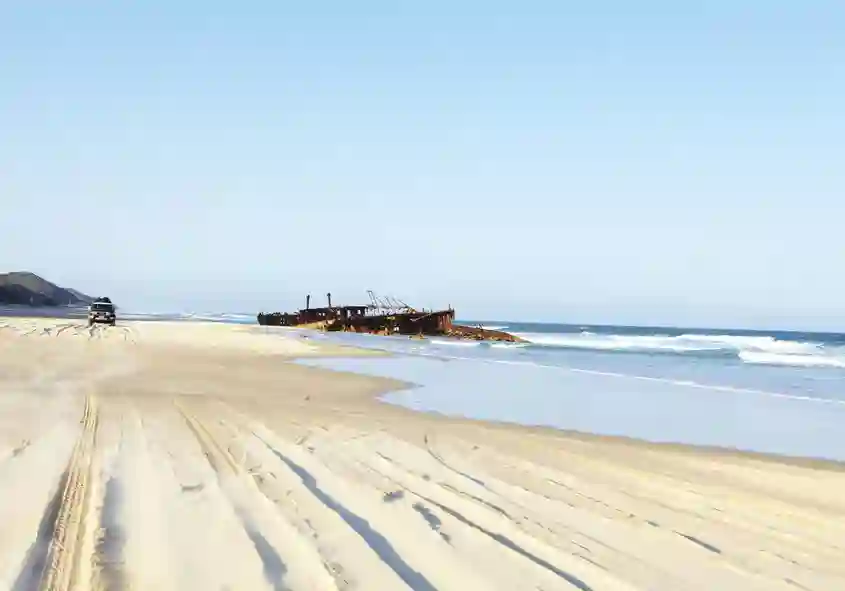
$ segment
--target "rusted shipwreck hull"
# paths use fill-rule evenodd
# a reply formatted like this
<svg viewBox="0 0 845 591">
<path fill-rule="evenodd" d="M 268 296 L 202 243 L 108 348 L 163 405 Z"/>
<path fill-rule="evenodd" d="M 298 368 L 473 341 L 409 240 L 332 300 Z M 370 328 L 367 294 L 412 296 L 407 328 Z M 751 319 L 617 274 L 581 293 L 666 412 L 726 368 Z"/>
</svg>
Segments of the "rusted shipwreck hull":
<svg viewBox="0 0 845 591">
<path fill-rule="evenodd" d="M 367 306 L 338 306 L 340 307 L 303 309 L 294 314 L 284 313 L 258 314 L 259 325 L 278 326 L 307 326 L 324 330 L 378 334 L 427 335 L 447 335 L 453 330 L 454 310 L 416 311 L 389 313 L 371 313 Z"/>
<path fill-rule="evenodd" d="M 504 332 L 487 330 L 480 327 L 471 327 L 454 324 L 455 312 L 451 307 L 443 310 L 418 310 L 408 307 L 398 310 L 385 310 L 377 305 L 365 306 L 331 306 L 331 298 L 329 293 L 329 307 L 310 308 L 310 295 L 306 301 L 306 307 L 295 313 L 258 313 L 258 323 L 263 326 L 307 327 L 321 330 L 351 332 L 388 335 L 429 336 L 444 336 L 478 340 L 491 340 L 517 342 L 519 338 Z"/>
</svg>

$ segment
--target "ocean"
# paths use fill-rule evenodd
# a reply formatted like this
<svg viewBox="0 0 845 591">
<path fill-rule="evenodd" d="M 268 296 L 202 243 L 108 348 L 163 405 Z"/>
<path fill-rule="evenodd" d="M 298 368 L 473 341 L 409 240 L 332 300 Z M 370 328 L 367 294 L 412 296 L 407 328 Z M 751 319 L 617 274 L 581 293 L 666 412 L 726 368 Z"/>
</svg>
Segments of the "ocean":
<svg viewBox="0 0 845 591">
<path fill-rule="evenodd" d="M 481 322 L 485 327 L 505 330 L 526 339 L 527 343 L 509 344 L 344 334 L 314 334 L 310 337 L 392 352 L 391 358 L 307 359 L 300 363 L 401 379 L 416 386 L 384 397 L 385 401 L 422 411 L 635 438 L 659 442 L 671 442 L 845 461 L 845 334 L 836 333 L 522 323 L 514 322 Z"/>
</svg>

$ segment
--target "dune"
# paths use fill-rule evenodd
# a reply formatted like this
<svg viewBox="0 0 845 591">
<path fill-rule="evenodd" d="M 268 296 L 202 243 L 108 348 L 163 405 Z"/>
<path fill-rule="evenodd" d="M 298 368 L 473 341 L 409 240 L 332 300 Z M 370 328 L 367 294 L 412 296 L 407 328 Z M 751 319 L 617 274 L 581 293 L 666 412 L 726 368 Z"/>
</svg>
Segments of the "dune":
<svg viewBox="0 0 845 591">
<path fill-rule="evenodd" d="M 379 393 L 405 386 L 392 381 L 295 365 L 290 360 L 304 356 L 373 354 L 313 341 L 286 330 L 210 323 L 130 322 L 91 327 L 74 320 L 0 318 L 0 589 L 97 590 L 101 589 L 478 590 L 558 589 L 565 590 L 840 590 L 845 588 L 845 472 L 839 464 L 666 445 L 422 414 L 378 402 Z"/>
</svg>

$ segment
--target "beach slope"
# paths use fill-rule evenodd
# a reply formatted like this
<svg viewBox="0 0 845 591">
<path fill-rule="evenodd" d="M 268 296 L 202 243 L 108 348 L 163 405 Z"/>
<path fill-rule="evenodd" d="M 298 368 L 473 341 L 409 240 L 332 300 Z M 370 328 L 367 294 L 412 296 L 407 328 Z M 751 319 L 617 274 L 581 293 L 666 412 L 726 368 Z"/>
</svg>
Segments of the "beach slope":
<svg viewBox="0 0 845 591">
<path fill-rule="evenodd" d="M 845 590 L 845 471 L 833 463 L 781 459 L 437 417 L 379 403 L 375 396 L 403 384 L 291 364 L 293 357 L 365 353 L 331 348 L 279 329 L 198 323 L 144 322 L 92 327 L 70 320 L 0 318 L 0 589 L 175 589 L 546 590 L 801 590 Z"/>
</svg>

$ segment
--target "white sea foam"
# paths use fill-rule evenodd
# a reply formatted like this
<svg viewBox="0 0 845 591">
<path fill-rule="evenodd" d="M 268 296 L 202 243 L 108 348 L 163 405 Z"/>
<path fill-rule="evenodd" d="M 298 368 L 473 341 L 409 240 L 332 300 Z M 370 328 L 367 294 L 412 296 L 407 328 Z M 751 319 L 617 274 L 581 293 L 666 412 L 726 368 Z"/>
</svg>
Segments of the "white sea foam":
<svg viewBox="0 0 845 591">
<path fill-rule="evenodd" d="M 450 346 L 469 347 L 475 347 L 480 345 L 482 343 L 479 341 L 472 341 L 452 340 L 448 340 L 432 339 L 430 344 Z"/>
<path fill-rule="evenodd" d="M 768 336 L 703 335 L 689 334 L 677 336 L 659 335 L 605 335 L 583 332 L 576 334 L 554 333 L 516 333 L 521 337 L 533 344 L 566 348 L 605 350 L 679 351 L 753 351 L 799 355 L 812 355 L 824 353 L 823 345 L 816 343 L 781 340 Z"/>
<path fill-rule="evenodd" d="M 820 343 L 784 340 L 769 336 L 722 335 L 687 334 L 678 336 L 660 335 L 619 335 L 583 332 L 579 333 L 517 333 L 531 344 L 551 347 L 612 352 L 626 352 L 694 354 L 698 352 L 723 352 L 728 355 L 735 355 L 744 363 L 763 365 L 777 365 L 799 367 L 845 368 L 845 347 L 827 347 Z"/>
<path fill-rule="evenodd" d="M 720 347 L 742 350 L 753 350 L 767 352 L 790 354 L 814 354 L 822 351 L 821 345 L 814 343 L 780 340 L 770 336 L 710 335 L 682 335 L 675 338 L 688 342 L 711 343 Z"/>
<path fill-rule="evenodd" d="M 751 364 L 787 366 L 796 367 L 826 367 L 841 368 L 845 369 L 845 356 L 826 355 L 822 354 L 816 355 L 784 354 L 754 351 L 740 351 L 738 355 L 743 362 Z"/>
<path fill-rule="evenodd" d="M 516 343 L 500 342 L 496 342 L 489 345 L 493 348 L 504 349 L 518 349 L 526 347 L 530 344 L 528 343 Z"/>
<path fill-rule="evenodd" d="M 682 340 L 678 337 L 656 335 L 652 336 L 624 335 L 601 335 L 585 332 L 578 334 L 548 333 L 517 333 L 518 336 L 533 344 L 555 347 L 579 349 L 587 349 L 607 351 L 658 351 L 677 352 L 719 350 L 725 347 L 717 343 L 686 341 Z"/>
</svg>

